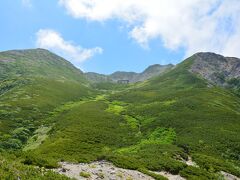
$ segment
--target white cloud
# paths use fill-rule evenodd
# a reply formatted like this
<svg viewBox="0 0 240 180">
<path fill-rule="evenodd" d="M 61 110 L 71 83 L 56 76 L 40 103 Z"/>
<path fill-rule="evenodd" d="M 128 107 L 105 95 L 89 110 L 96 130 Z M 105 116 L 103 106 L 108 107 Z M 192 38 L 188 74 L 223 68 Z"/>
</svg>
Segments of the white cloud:
<svg viewBox="0 0 240 180">
<path fill-rule="evenodd" d="M 30 0 L 21 0 L 21 2 L 24 7 L 31 8 L 32 6 L 32 1 Z"/>
<path fill-rule="evenodd" d="M 48 49 L 56 53 L 69 60 L 74 64 L 78 66 L 81 63 L 89 59 L 95 55 L 97 54 L 101 54 L 103 52 L 103 48 L 97 47 L 89 49 L 84 48 L 80 46 L 74 45 L 72 42 L 66 41 L 63 38 L 59 33 L 53 30 L 49 29 L 42 29 L 37 32 L 37 37 L 36 46 L 40 48 L 43 48 Z"/>
<path fill-rule="evenodd" d="M 117 19 L 126 22 L 127 26 L 130 26 L 129 35 L 140 44 L 146 47 L 151 39 L 159 38 L 163 42 L 165 47 L 174 50 L 180 48 L 184 48 L 187 56 L 198 51 L 212 51 L 226 55 L 236 56 L 240 56 L 240 29 L 240 0 L 59 0 L 59 4 L 64 7 L 65 7 L 68 13 L 75 18 L 83 18 L 92 21 L 106 21 L 112 19 Z"/>
</svg>

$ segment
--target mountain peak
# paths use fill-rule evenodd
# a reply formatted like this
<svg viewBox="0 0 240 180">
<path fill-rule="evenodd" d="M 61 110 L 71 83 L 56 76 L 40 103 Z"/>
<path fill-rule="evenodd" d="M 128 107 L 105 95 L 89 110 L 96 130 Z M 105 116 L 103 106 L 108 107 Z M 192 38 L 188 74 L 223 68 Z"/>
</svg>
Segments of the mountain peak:
<svg viewBox="0 0 240 180">
<path fill-rule="evenodd" d="M 211 52 L 199 52 L 193 55 L 197 60 L 201 59 L 201 60 L 210 62 L 217 61 L 226 61 L 226 58 L 223 56 L 222 55 Z"/>
<path fill-rule="evenodd" d="M 221 55 L 215 53 L 207 52 L 200 52 L 192 56 L 193 60 L 193 63 L 190 69 L 190 71 L 201 76 L 202 77 L 215 84 L 220 85 L 226 85 L 226 82 L 234 78 L 240 78 L 240 59 L 232 57 L 225 57 Z"/>
<path fill-rule="evenodd" d="M 174 65 L 170 64 L 165 65 L 155 64 L 153 65 L 151 65 L 145 69 L 142 73 L 152 73 L 156 72 L 163 71 L 168 68 L 172 68 Z"/>
<path fill-rule="evenodd" d="M 34 48 L 36 49 L 19 49 L 11 50 L 3 51 L 0 53 L 14 54 L 18 55 L 22 55 L 30 53 L 48 53 L 53 54 L 53 53 L 46 49 L 38 48 Z"/>
<path fill-rule="evenodd" d="M 45 49 L 39 49 L 13 50 L 0 52 L 0 77 L 10 76 L 15 77 L 22 77 L 20 76 L 29 77 L 39 76 L 42 77 L 48 77 L 60 79 L 74 79 L 76 80 L 83 79 L 81 71 L 75 67 L 68 61 L 61 57 Z"/>
</svg>

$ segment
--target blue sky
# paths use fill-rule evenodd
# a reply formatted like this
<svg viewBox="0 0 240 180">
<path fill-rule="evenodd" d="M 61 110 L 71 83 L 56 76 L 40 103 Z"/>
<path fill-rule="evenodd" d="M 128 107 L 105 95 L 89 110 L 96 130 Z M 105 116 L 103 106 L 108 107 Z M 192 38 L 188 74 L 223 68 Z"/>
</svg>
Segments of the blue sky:
<svg viewBox="0 0 240 180">
<path fill-rule="evenodd" d="M 225 1 L 213 0 L 209 3 L 202 3 L 205 8 L 198 13 L 199 18 L 192 15 L 193 11 L 197 6 L 200 1 L 194 0 L 194 3 L 176 4 L 169 2 L 169 4 L 162 4 L 155 0 L 148 0 L 149 4 L 153 4 L 146 6 L 144 0 L 129 0 L 130 3 L 125 4 L 118 0 L 106 1 L 102 2 L 107 4 L 102 11 L 102 5 L 95 0 L 90 4 L 86 4 L 86 0 L 43 0 L 39 1 L 35 0 L 11 0 L 11 1 L 0 1 L 0 50 L 22 49 L 39 47 L 48 49 L 64 57 L 81 69 L 85 71 L 91 71 L 108 74 L 118 70 L 141 72 L 148 66 L 152 64 L 167 64 L 171 63 L 176 64 L 186 57 L 198 51 L 211 51 L 227 55 L 238 56 L 239 51 L 228 48 L 239 49 L 238 43 L 240 39 L 239 31 L 236 28 L 238 24 L 239 10 L 240 6 L 239 1 L 229 0 L 228 7 L 234 12 L 231 14 L 223 8 Z M 173 14 L 169 14 L 164 12 L 151 14 L 158 5 L 160 9 L 166 5 Z M 186 9 L 186 16 L 181 20 L 178 13 L 181 12 L 181 8 Z M 197 25 L 192 17 L 203 19 Z M 209 25 L 208 28 L 199 28 L 202 23 Z M 111 2 L 118 4 L 117 9 L 110 5 Z M 222 26 L 227 23 L 227 27 Z M 228 44 L 223 46 L 221 43 Z M 133 10 L 137 9 L 137 13 Z"/>
</svg>

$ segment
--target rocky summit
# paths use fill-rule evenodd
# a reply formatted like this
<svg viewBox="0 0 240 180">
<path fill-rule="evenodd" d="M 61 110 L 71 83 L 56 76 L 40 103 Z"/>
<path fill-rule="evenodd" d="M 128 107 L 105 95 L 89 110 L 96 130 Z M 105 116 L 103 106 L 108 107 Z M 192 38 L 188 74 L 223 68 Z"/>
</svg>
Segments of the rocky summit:
<svg viewBox="0 0 240 180">
<path fill-rule="evenodd" d="M 195 54 L 192 58 L 194 59 L 193 65 L 191 66 L 190 71 L 199 75 L 203 78 L 207 80 L 212 83 L 223 86 L 226 86 L 230 84 L 235 80 L 236 82 L 240 77 L 240 59 L 233 57 L 226 57 L 213 53 L 208 53 L 210 52 L 206 53 L 199 53 Z"/>
</svg>

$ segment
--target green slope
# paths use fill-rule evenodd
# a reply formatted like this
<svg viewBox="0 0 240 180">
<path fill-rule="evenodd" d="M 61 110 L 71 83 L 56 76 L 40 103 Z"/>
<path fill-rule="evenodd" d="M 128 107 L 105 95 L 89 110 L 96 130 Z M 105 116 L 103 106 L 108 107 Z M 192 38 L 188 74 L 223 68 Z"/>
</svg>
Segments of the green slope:
<svg viewBox="0 0 240 180">
<path fill-rule="evenodd" d="M 66 177 L 53 172 L 42 168 L 28 166 L 21 163 L 21 158 L 17 155 L 2 153 L 0 153 L 0 179 L 7 180 L 13 180 L 17 179 L 28 180 L 51 180 L 55 179 L 60 180 L 68 180 L 70 179 Z"/>
<path fill-rule="evenodd" d="M 18 150 L 25 146 L 29 138 L 33 136 L 36 129 L 41 127 L 52 111 L 60 105 L 70 101 L 78 100 L 90 96 L 94 91 L 88 88 L 87 82 L 83 76 L 82 72 L 67 61 L 60 57 L 46 50 L 40 49 L 33 49 L 31 50 L 22 50 L 1 52 L 0 55 L 0 179 L 18 179 L 19 177 L 22 179 L 67 179 L 67 178 L 59 175 L 47 170 L 30 166 L 24 165 L 21 151 Z M 48 136 L 44 136 L 44 132 L 43 132 L 42 139 L 43 140 Z M 13 151 L 16 155 L 12 154 Z"/>
<path fill-rule="evenodd" d="M 186 153 L 190 154 L 201 167 L 210 171 L 216 171 L 223 170 L 237 174 L 239 177 L 240 131 L 240 98 L 229 90 L 217 87 L 208 87 L 208 83 L 204 80 L 189 72 L 188 70 L 194 60 L 193 57 L 185 61 L 172 71 L 148 82 L 145 86 L 112 96 L 111 99 L 122 101 L 131 104 L 128 109 L 127 113 L 134 117 L 139 117 L 139 123 L 141 126 L 141 131 L 146 134 L 150 133 L 159 127 L 169 128 L 173 128 L 176 134 L 176 139 L 173 144 L 183 149 Z M 140 151 L 133 152 L 138 154 Z"/>
<path fill-rule="evenodd" d="M 46 50 L 40 49 L 32 50 L 25 50 L 1 52 L 0 56 L 0 136 L 1 141 L 0 143 L 0 148 L 7 149 L 17 149 L 22 147 L 38 126 L 42 125 L 42 120 L 48 117 L 50 112 L 60 104 L 89 96 L 93 91 L 89 89 L 87 83 L 80 70 L 76 69 L 72 64 L 56 55 Z"/>
<path fill-rule="evenodd" d="M 240 147 L 240 110 L 240 97 L 231 90 L 210 85 L 207 81 L 189 71 L 190 67 L 194 60 L 194 56 L 177 65 L 174 69 L 162 75 L 145 82 L 131 85 L 116 85 L 109 83 L 104 83 L 89 87 L 81 73 L 70 64 L 61 59 L 55 62 L 56 56 L 43 50 L 30 50 L 31 57 L 26 58 L 17 67 L 24 71 L 16 71 L 11 63 L 16 64 L 17 56 L 15 61 L 6 60 L 7 55 L 1 60 L 8 64 L 0 72 L 6 72 L 6 67 L 10 68 L 9 74 L 1 80 L 0 113 L 1 149 L 22 149 L 19 158 L 25 163 L 18 166 L 35 165 L 48 167 L 56 167 L 58 161 L 87 162 L 104 159 L 111 161 L 116 165 L 124 168 L 137 169 L 146 173 L 151 173 L 147 170 L 158 171 L 164 170 L 176 174 L 180 174 L 189 179 L 219 179 L 221 170 L 240 176 L 240 165 L 239 161 Z M 188 166 L 181 161 L 188 158 L 190 155 L 199 167 Z M 38 66 L 42 67 L 40 59 L 46 59 L 46 66 L 38 72 Z M 39 57 L 39 51 L 48 54 L 46 58 L 42 56 L 37 61 L 34 57 Z M 21 65 L 27 63 L 36 65 L 32 66 Z M 54 62 L 53 67 L 48 64 Z M 0 165 L 0 172 L 4 169 Z M 10 52 L 9 58 L 13 56 Z"/>
<path fill-rule="evenodd" d="M 163 75 L 142 84 L 137 84 L 134 86 L 129 86 L 119 92 L 120 89 L 114 93 L 92 99 L 77 102 L 63 106 L 60 111 L 53 112 L 54 116 L 48 119 L 49 124 L 55 124 L 52 132 L 48 139 L 34 150 L 27 153 L 27 158 L 34 164 L 39 164 L 40 160 L 33 157 L 40 157 L 45 160 L 46 165 L 55 166 L 58 161 L 88 162 L 100 159 L 107 159 L 124 168 L 137 169 L 147 169 L 156 171 L 165 170 L 175 174 L 179 173 L 183 176 L 192 179 L 196 178 L 201 179 L 217 179 L 220 177 L 217 173 L 222 170 L 239 176 L 239 149 L 240 135 L 239 131 L 240 125 L 240 98 L 229 90 L 217 87 L 208 87 L 208 82 L 187 71 L 193 62 L 193 57 L 188 59 L 179 65 L 173 70 Z M 180 159 L 186 159 L 191 155 L 200 167 L 187 167 Z"/>
<path fill-rule="evenodd" d="M 82 72 L 76 68 L 70 63 L 62 58 L 54 54 L 49 51 L 42 49 L 30 49 L 28 50 L 14 50 L 10 51 L 0 52 L 0 80 L 3 80 L 13 78 L 21 77 L 25 78 L 28 77 L 44 77 L 56 79 L 61 80 L 68 80 L 66 79 L 75 80 L 81 82 L 86 82 Z"/>
</svg>

